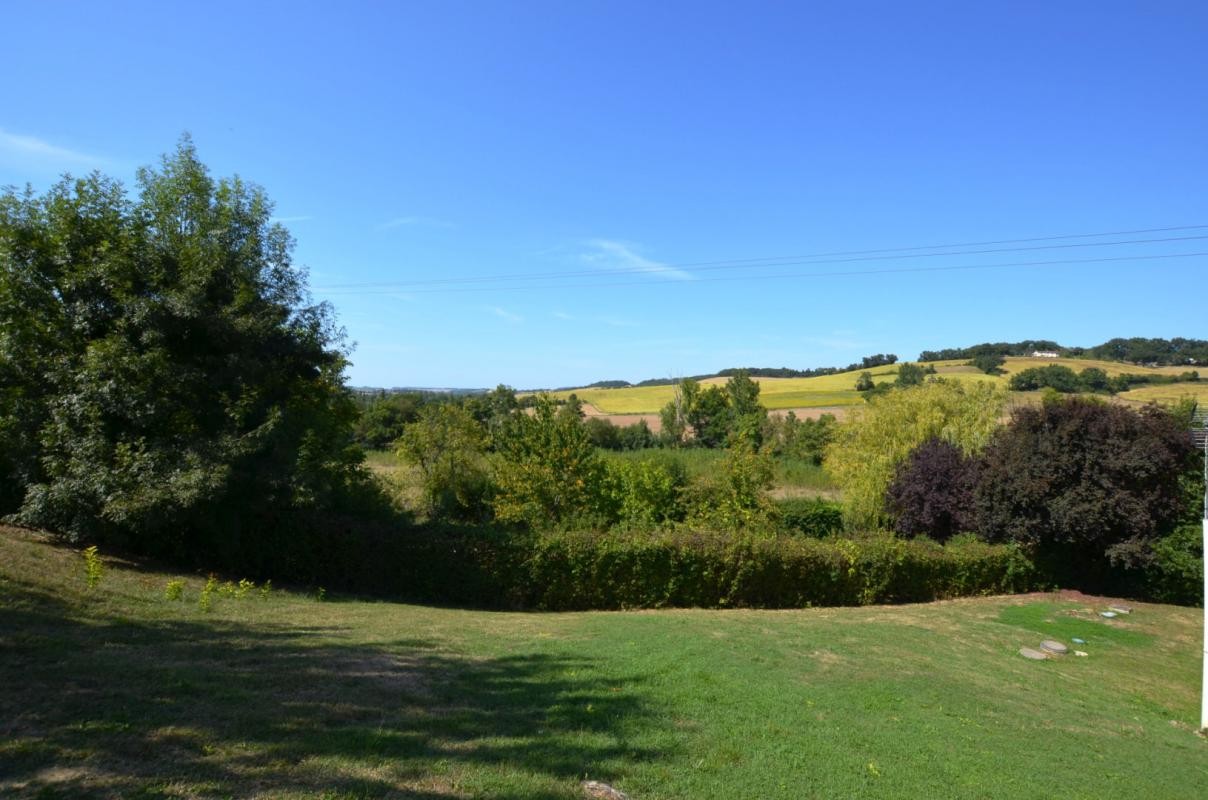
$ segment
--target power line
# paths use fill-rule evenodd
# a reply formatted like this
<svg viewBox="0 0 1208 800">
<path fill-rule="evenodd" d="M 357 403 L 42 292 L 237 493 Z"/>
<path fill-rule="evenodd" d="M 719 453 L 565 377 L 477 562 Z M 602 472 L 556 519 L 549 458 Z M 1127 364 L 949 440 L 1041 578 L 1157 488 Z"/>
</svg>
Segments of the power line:
<svg viewBox="0 0 1208 800">
<path fill-rule="evenodd" d="M 313 287 L 317 290 L 357 289 L 486 283 L 496 284 L 519 281 L 641 274 L 657 275 L 661 273 L 691 267 L 699 271 L 710 271 L 764 267 L 847 263 L 989 254 L 1160 243 L 1208 239 L 1208 235 L 1124 240 L 1105 242 L 1081 242 L 1049 245 L 924 253 L 893 255 L 860 255 L 852 258 L 830 259 L 822 256 L 915 251 L 930 248 L 918 247 L 862 251 L 851 251 L 804 256 L 670 264 L 662 264 L 652 267 L 507 274 L 499 275 L 336 284 Z M 1063 237 L 1043 237 L 1034 239 L 1002 240 L 996 243 L 1039 241 L 1053 241 L 1065 238 L 1088 238 L 1113 234 L 1073 234 Z M 1155 232 L 1162 231 L 1205 229 L 1208 225 L 1148 230 Z M 945 246 L 950 248 L 968 246 L 973 244 L 956 244 Z M 1122 235 L 1127 232 L 1118 232 L 1113 235 Z"/>
<path fill-rule="evenodd" d="M 781 273 L 762 275 L 717 276 L 678 281 L 665 281 L 654 283 L 648 281 L 598 282 L 570 284 L 525 285 L 494 287 L 490 286 L 422 288 L 417 290 L 395 289 L 373 289 L 324 292 L 331 296 L 448 293 L 521 291 L 551 289 L 611 287 L 640 285 L 650 287 L 683 287 L 703 282 L 746 281 L 832 277 L 854 277 L 861 276 L 1012 268 L 1160 260 L 1208 256 L 1208 251 L 1199 252 L 1142 256 L 1128 256 L 980 264 L 948 265 L 802 273 Z"/>
</svg>

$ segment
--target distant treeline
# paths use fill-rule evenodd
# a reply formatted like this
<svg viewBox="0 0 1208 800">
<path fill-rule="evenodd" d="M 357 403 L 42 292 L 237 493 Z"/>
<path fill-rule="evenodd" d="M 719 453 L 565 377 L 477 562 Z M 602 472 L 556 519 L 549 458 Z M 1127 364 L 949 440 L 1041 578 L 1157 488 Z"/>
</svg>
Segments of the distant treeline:
<svg viewBox="0 0 1208 800">
<path fill-rule="evenodd" d="M 705 379 L 718 377 L 729 378 L 741 373 L 750 377 L 769 378 L 806 378 L 824 376 L 859 370 L 865 370 L 894 364 L 899 360 L 896 354 L 875 354 L 844 367 L 825 367 L 801 370 L 784 367 L 777 368 L 767 367 L 748 367 L 723 369 L 715 373 L 691 376 L 687 380 L 700 381 Z M 569 388 L 600 388 L 609 389 L 669 385 L 679 384 L 683 378 L 660 378 L 644 380 L 635 384 L 621 380 L 609 380 L 596 382 L 583 387 L 566 387 Z"/>
<path fill-rule="evenodd" d="M 918 358 L 922 362 L 947 360 L 972 359 L 981 356 L 1028 356 L 1035 352 L 1053 352 L 1063 357 L 1094 359 L 1144 364 L 1179 365 L 1208 363 L 1208 340 L 1181 338 L 1168 339 L 1134 337 L 1130 338 L 1115 338 L 1094 347 L 1066 347 L 1049 340 L 1026 340 L 1018 342 L 984 343 L 964 348 L 952 348 L 934 351 L 923 351 Z"/>
</svg>

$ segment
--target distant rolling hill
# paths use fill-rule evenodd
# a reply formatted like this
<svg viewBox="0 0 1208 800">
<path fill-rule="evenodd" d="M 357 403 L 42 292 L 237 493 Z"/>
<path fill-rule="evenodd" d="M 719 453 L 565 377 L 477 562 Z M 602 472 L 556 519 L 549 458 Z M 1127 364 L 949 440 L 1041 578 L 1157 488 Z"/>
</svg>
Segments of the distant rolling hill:
<svg viewBox="0 0 1208 800">
<path fill-rule="evenodd" d="M 875 382 L 893 382 L 900 366 L 895 364 L 864 370 L 860 369 L 824 376 L 805 378 L 753 378 L 761 387 L 760 400 L 769 410 L 839 408 L 862 404 L 863 396 L 853 388 L 860 373 L 869 371 Z M 1188 370 L 1185 366 L 1159 367 L 1154 368 L 1125 363 L 1087 359 L 1008 357 L 1003 367 L 1005 374 L 997 376 L 987 375 L 959 360 L 931 362 L 938 374 L 950 380 L 998 383 L 1005 387 L 1012 374 L 1030 368 L 1060 364 L 1077 372 L 1090 367 L 1102 368 L 1110 377 L 1121 373 L 1177 375 Z M 563 399 L 573 394 L 605 415 L 655 414 L 674 397 L 675 387 L 671 385 L 636 387 L 563 389 L 550 394 Z M 1208 383 L 1179 383 L 1168 385 L 1138 388 L 1120 395 L 1121 399 L 1143 402 L 1153 399 L 1172 401 L 1189 394 L 1208 399 Z M 701 380 L 704 385 L 725 384 L 726 378 L 717 377 Z"/>
</svg>

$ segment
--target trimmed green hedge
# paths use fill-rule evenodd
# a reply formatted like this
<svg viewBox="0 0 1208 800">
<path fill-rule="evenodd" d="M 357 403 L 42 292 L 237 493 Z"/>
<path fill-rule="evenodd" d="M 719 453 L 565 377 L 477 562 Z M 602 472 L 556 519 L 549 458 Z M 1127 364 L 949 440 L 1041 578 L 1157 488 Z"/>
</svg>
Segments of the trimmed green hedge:
<svg viewBox="0 0 1208 800">
<path fill-rule="evenodd" d="M 888 537 L 816 540 L 794 536 L 748 536 L 681 531 L 637 534 L 595 533 L 521 533 L 479 529 L 474 531 L 415 531 L 380 543 L 392 552 L 361 571 L 361 577 L 392 594 L 423 600 L 488 607 L 572 610 L 660 607 L 733 607 L 774 608 L 916 602 L 963 596 L 1027 591 L 1039 583 L 1033 564 L 1015 546 L 966 541 L 944 547 L 926 540 L 905 541 Z"/>
<path fill-rule="evenodd" d="M 775 501 L 776 518 L 779 528 L 787 533 L 795 533 L 820 538 L 841 532 L 843 528 L 842 507 L 839 503 L 818 498 L 789 498 Z"/>
</svg>

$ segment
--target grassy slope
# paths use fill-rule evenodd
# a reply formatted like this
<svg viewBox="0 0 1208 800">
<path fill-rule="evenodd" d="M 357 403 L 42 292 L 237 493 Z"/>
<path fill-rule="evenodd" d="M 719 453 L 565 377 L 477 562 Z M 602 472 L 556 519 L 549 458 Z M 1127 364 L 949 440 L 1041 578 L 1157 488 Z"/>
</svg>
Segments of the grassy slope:
<svg viewBox="0 0 1208 800">
<path fill-rule="evenodd" d="M 768 409 L 839 406 L 861 404 L 864 398 L 853 388 L 861 370 L 811 378 L 756 378 L 761 387 L 761 400 Z M 1077 371 L 1090 367 L 1098 367 L 1112 376 L 1125 372 L 1139 374 L 1178 374 L 1187 370 L 1183 367 L 1150 368 L 1099 360 L 1008 358 L 1004 366 L 1006 374 L 1002 376 L 989 376 L 965 366 L 966 360 L 933 362 L 938 372 L 949 379 L 964 381 L 990 381 L 1005 387 L 1010 375 L 1028 368 L 1061 364 Z M 656 413 L 673 398 L 674 386 L 654 386 L 616 389 L 577 389 L 554 393 L 558 397 L 565 397 L 573 392 L 582 400 L 591 404 L 608 414 Z M 870 369 L 876 383 L 892 381 L 897 374 L 898 365 Z M 1190 386 L 1193 390 L 1199 384 L 1180 384 L 1157 388 L 1177 399 Z M 724 378 L 712 378 L 701 382 L 705 384 L 724 384 Z"/>
<path fill-rule="evenodd" d="M 277 594 L 269 599 L 220 599 L 208 614 L 196 606 L 201 580 L 189 578 L 184 603 L 163 600 L 165 574 L 112 564 L 98 589 L 84 591 L 79 555 L 19 532 L 0 530 L 0 796 L 76 797 L 574 798 L 583 776 L 615 783 L 635 798 L 1025 798 L 1199 798 L 1208 782 L 1208 743 L 1189 729 L 1198 712 L 1199 611 L 1143 604 L 1124 621 L 1106 623 L 1086 611 L 1100 604 L 1044 598 L 994 598 L 929 605 L 787 612 L 699 611 L 557 614 L 490 613 Z M 1084 636 L 1090 656 L 1035 664 L 1015 654 L 1044 635 Z"/>
</svg>

